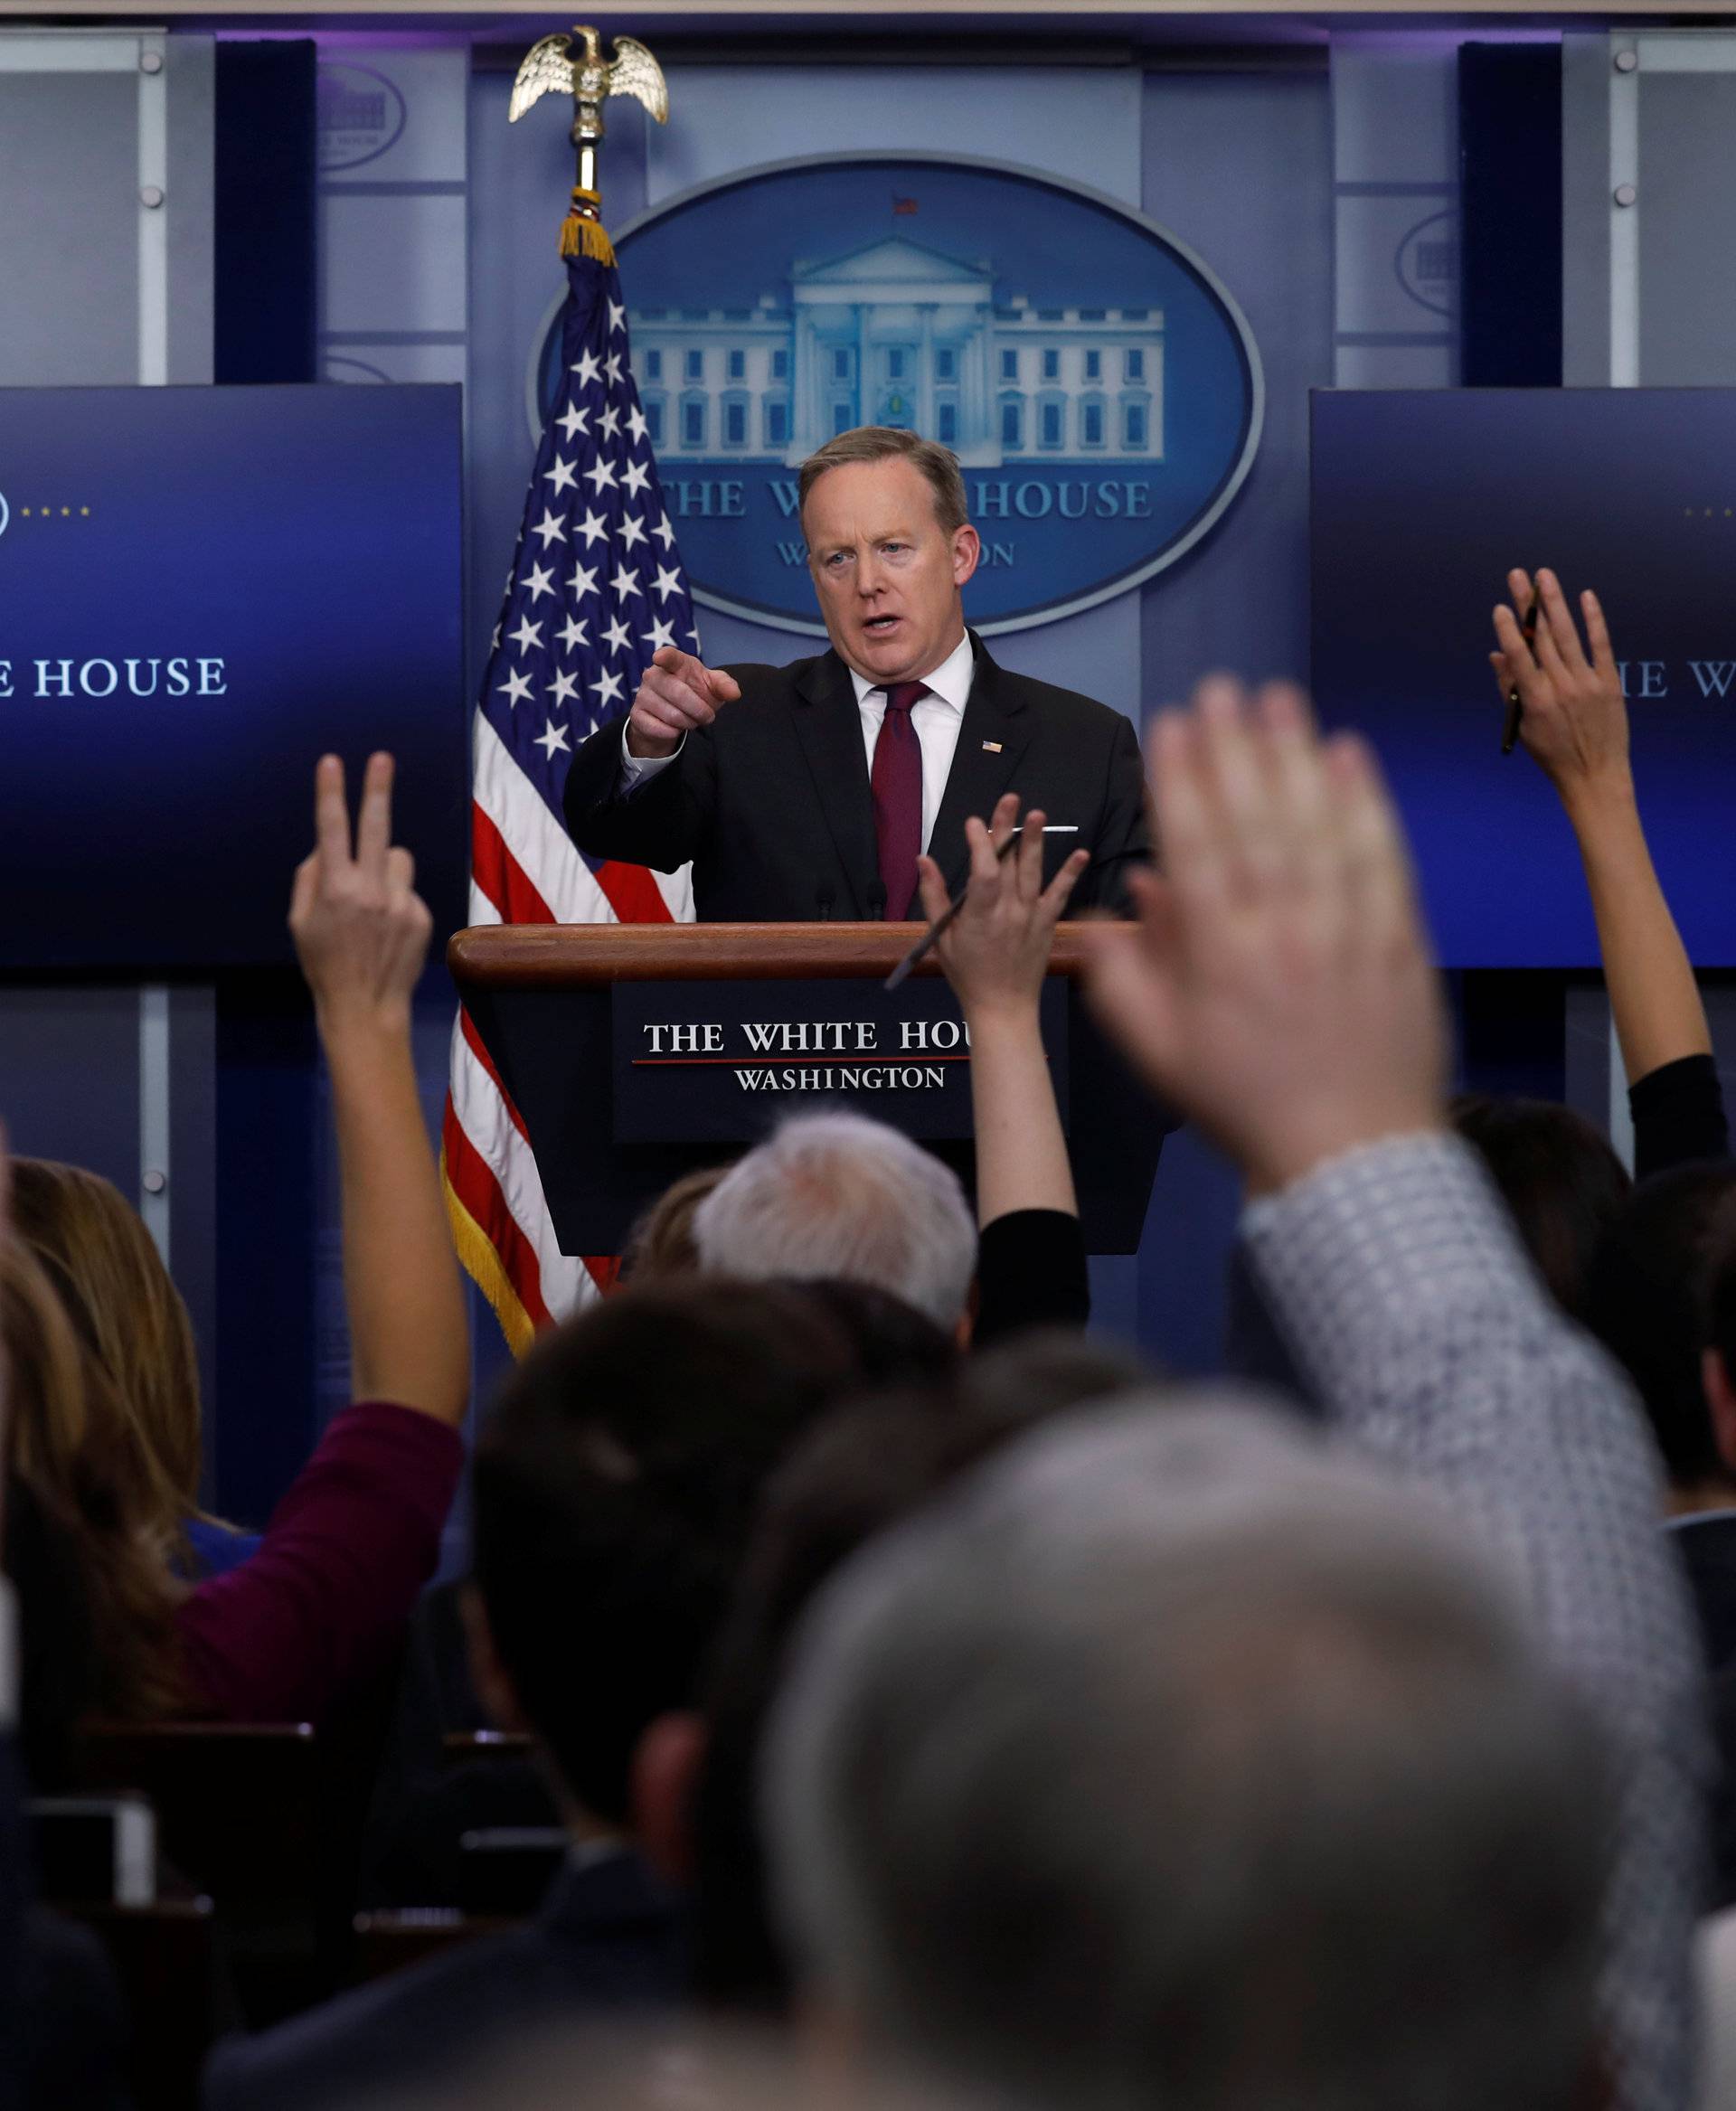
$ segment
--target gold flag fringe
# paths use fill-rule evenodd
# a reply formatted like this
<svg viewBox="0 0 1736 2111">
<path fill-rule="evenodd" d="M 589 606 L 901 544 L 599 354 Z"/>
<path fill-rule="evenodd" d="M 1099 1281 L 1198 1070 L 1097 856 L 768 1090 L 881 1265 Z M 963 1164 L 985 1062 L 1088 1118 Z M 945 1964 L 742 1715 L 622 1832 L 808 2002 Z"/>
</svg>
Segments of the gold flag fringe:
<svg viewBox="0 0 1736 2111">
<path fill-rule="evenodd" d="M 561 228 L 560 254 L 564 258 L 583 256 L 610 267 L 616 262 L 612 241 L 594 213 L 600 202 L 599 193 L 576 185 L 571 193 L 571 206 Z M 582 212 L 581 207 L 590 206 L 590 212 Z"/>
<path fill-rule="evenodd" d="M 492 1305 L 514 1357 L 522 1359 L 534 1340 L 535 1328 L 508 1276 L 499 1252 L 483 1228 L 476 1221 L 452 1185 L 442 1146 L 439 1167 L 444 1201 L 458 1260 Z"/>
</svg>

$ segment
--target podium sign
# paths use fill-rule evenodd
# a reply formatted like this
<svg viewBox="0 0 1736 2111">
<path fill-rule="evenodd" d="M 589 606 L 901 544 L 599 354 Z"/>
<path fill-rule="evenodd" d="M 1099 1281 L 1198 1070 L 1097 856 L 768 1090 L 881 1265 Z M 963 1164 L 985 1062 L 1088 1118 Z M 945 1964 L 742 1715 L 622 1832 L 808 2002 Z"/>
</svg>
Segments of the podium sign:
<svg viewBox="0 0 1736 2111">
<path fill-rule="evenodd" d="M 915 1136 L 971 1184 L 975 1173 L 967 1062 L 958 1007 L 931 957 L 892 996 L 880 986 L 920 926 L 816 922 L 802 924 L 492 927 L 457 933 L 447 955 L 469 1014 L 529 1138 L 560 1248 L 567 1254 L 618 1253 L 637 1214 L 682 1173 L 728 1159 L 794 1111 L 847 1105 Z M 1177 1117 L 1154 1101 L 1093 1025 L 1080 992 L 1089 934 L 1064 923 L 1055 936 L 1043 1008 L 1043 1039 L 1064 1118 L 1088 1249 L 1099 1254 L 1137 1251 L 1163 1137 Z M 740 1072 L 774 1073 L 777 1084 L 742 1085 Z"/>
<path fill-rule="evenodd" d="M 618 1144 L 753 1142 L 790 1113 L 844 1108 L 868 1114 L 920 1140 L 966 1140 L 973 1135 L 968 1036 L 951 990 L 942 982 L 911 980 L 889 994 L 876 980 L 617 983 L 612 989 L 614 1137 Z M 1052 976 L 1041 999 L 1044 1041 L 1065 1128 L 1068 1116 L 1065 988 Z"/>
</svg>

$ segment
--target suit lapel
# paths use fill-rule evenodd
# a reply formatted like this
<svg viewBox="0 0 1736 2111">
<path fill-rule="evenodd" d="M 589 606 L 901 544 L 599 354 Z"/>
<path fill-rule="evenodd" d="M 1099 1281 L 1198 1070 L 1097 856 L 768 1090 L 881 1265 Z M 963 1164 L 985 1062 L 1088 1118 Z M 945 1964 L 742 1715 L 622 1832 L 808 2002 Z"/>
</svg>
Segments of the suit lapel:
<svg viewBox="0 0 1736 2111">
<path fill-rule="evenodd" d="M 840 916 L 866 918 L 869 891 L 878 880 L 878 853 L 873 830 L 873 807 L 860 713 L 847 668 L 835 652 L 830 651 L 809 663 L 797 682 L 793 717 L 820 808 L 834 841 L 853 899 L 839 905 Z"/>
<path fill-rule="evenodd" d="M 1022 699 L 1010 690 L 1001 671 L 973 632 L 974 674 L 953 761 L 930 840 L 931 851 L 954 892 L 967 874 L 967 853 L 964 839 L 964 823 L 974 815 L 986 821 L 997 799 L 1007 787 L 1033 729 Z"/>
</svg>

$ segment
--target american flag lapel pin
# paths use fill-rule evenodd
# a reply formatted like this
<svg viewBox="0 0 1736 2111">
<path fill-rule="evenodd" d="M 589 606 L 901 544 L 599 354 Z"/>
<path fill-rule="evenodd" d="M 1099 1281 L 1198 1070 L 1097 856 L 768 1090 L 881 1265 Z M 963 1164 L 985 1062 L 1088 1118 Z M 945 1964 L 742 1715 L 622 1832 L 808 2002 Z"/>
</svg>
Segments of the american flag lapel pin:
<svg viewBox="0 0 1736 2111">
<path fill-rule="evenodd" d="M 997 741 L 983 740 L 982 745 L 983 751 L 993 754 L 1000 754 L 1003 750 L 1003 744 Z"/>
</svg>

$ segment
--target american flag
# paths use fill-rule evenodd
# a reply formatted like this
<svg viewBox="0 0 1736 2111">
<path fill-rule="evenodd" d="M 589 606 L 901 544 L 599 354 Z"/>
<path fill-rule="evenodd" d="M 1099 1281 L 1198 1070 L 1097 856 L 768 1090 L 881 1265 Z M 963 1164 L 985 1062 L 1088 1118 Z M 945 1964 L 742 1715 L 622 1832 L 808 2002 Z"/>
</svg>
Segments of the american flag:
<svg viewBox="0 0 1736 2111">
<path fill-rule="evenodd" d="M 624 715 L 652 654 L 665 645 L 698 650 L 693 614 L 630 367 L 626 312 L 614 261 L 569 258 L 561 386 L 539 446 L 515 553 L 474 721 L 471 922 L 684 921 L 693 916 L 689 878 L 584 857 L 567 835 L 561 804 L 572 751 L 596 728 Z M 467 1013 L 455 1024 L 441 1154 L 448 1205 L 460 1257 L 494 1306 L 510 1343 L 521 1352 L 536 1332 L 598 1294 L 613 1275 L 612 1259 L 561 1253 L 525 1130 Z"/>
</svg>

